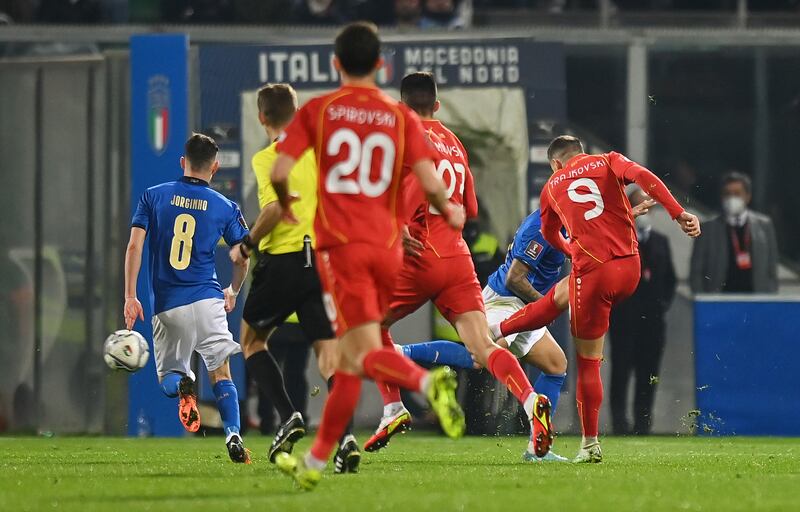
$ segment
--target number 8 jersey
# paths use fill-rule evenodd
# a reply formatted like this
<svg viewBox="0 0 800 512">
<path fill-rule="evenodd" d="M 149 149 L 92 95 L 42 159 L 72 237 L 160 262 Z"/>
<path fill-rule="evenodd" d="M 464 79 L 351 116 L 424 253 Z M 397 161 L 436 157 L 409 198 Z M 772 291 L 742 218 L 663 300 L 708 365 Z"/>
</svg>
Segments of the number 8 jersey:
<svg viewBox="0 0 800 512">
<path fill-rule="evenodd" d="M 207 181 L 183 176 L 179 181 L 165 183 L 147 189 L 139 200 L 131 225 L 146 230 L 149 240 L 149 260 L 153 298 L 153 315 L 205 299 L 224 297 L 217 279 L 215 265 L 215 249 L 221 237 L 230 247 L 241 241 L 248 232 L 247 226 L 237 205 L 209 187 Z"/>
<path fill-rule="evenodd" d="M 424 159 L 434 160 L 437 155 L 427 141 L 424 129 L 418 116 L 406 106 L 396 101 L 374 87 L 345 86 L 331 93 L 312 99 L 299 110 L 277 146 L 278 152 L 297 158 L 309 147 L 314 149 L 319 171 L 318 205 L 315 221 L 316 247 L 323 250 L 350 243 L 363 243 L 386 248 L 394 247 L 399 239 L 398 211 L 399 191 L 404 164 L 410 166 Z"/>
<path fill-rule="evenodd" d="M 540 197 L 543 236 L 553 246 L 571 256 L 576 275 L 585 274 L 600 264 L 615 258 L 638 254 L 638 243 L 631 206 L 625 192 L 625 185 L 632 183 L 638 183 L 645 192 L 661 203 L 674 219 L 684 210 L 671 195 L 662 182 L 645 168 L 616 152 L 597 155 L 580 154 L 570 159 L 563 168 L 555 172 L 545 185 Z M 559 232 L 562 225 L 566 228 L 570 240 L 567 245 Z"/>
</svg>

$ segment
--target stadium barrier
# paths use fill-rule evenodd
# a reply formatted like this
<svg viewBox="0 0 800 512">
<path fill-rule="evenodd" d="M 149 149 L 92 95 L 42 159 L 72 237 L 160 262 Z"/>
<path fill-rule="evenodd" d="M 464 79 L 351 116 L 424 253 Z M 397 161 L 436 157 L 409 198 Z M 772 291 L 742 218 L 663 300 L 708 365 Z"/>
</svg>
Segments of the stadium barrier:
<svg viewBox="0 0 800 512">
<path fill-rule="evenodd" d="M 800 297 L 757 296 L 735 295 L 697 296 L 694 304 L 695 320 L 695 357 L 697 409 L 694 413 L 697 433 L 701 435 L 755 435 L 800 436 L 800 410 L 798 406 L 796 373 L 797 319 L 800 314 Z"/>
</svg>

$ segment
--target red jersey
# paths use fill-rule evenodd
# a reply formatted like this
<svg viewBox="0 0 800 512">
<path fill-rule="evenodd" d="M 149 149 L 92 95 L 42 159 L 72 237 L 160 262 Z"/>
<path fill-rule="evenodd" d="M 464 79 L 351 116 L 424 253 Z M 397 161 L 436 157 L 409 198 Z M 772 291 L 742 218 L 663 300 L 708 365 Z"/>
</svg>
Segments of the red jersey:
<svg viewBox="0 0 800 512">
<path fill-rule="evenodd" d="M 540 199 L 542 233 L 546 240 L 554 246 L 572 257 L 574 267 L 577 274 L 586 273 L 598 265 L 615 258 L 638 254 L 638 243 L 632 210 L 624 189 L 626 184 L 637 183 L 644 192 L 663 205 L 674 219 L 684 211 L 660 179 L 640 165 L 615 152 L 598 155 L 580 154 L 570 159 L 563 168 L 552 175 L 542 191 Z M 568 243 L 559 232 L 562 224 L 566 229 L 570 238 Z"/>
<path fill-rule="evenodd" d="M 445 185 L 448 199 L 455 204 L 464 206 L 467 218 L 475 218 L 478 214 L 478 210 L 473 178 L 470 170 L 466 151 L 457 136 L 437 120 L 422 120 L 431 144 L 437 153 L 435 160 L 437 174 L 441 177 Z M 450 227 L 441 214 L 426 198 L 417 180 L 410 173 L 403 181 L 403 194 L 409 230 L 412 236 L 420 241 L 438 257 L 449 257 L 459 255 L 470 254 L 469 247 L 463 239 L 461 232 Z"/>
<path fill-rule="evenodd" d="M 406 106 L 394 100 L 375 87 L 343 86 L 334 92 L 312 99 L 299 110 L 286 130 L 285 137 L 277 144 L 277 151 L 298 158 L 309 146 L 314 148 L 319 171 L 318 192 L 318 206 L 315 224 L 318 250 L 351 243 L 365 243 L 382 247 L 393 247 L 399 238 L 398 209 L 398 193 L 403 165 L 412 165 L 424 159 L 434 159 L 437 155 L 427 141 L 424 129 L 418 116 Z"/>
</svg>

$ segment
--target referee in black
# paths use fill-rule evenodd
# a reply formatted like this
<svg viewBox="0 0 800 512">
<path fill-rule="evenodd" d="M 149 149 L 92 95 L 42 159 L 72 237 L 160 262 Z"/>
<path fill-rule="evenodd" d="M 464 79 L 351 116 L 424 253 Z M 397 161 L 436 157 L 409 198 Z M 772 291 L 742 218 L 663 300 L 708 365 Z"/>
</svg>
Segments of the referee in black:
<svg viewBox="0 0 800 512">
<path fill-rule="evenodd" d="M 313 225 L 317 204 L 317 183 L 318 173 L 314 152 L 310 149 L 300 157 L 289 179 L 289 188 L 300 195 L 292 210 L 299 221 L 296 225 L 283 222 L 277 196 L 271 183 L 270 174 L 277 155 L 276 142 L 297 111 L 296 93 L 289 84 L 269 84 L 259 89 L 257 98 L 259 121 L 264 127 L 270 144 L 253 156 L 252 165 L 258 184 L 258 198 L 261 211 L 247 238 L 229 252 L 235 263 L 247 258 L 258 245 L 259 257 L 253 271 L 253 280 L 244 308 L 241 332 L 241 343 L 249 373 L 254 377 L 262 393 L 268 397 L 280 415 L 281 424 L 268 453 L 271 463 L 279 451 L 291 452 L 294 444 L 306 433 L 304 419 L 289 398 L 279 366 L 268 350 L 268 341 L 271 334 L 295 312 L 306 338 L 312 341 L 321 374 L 327 381 L 330 389 L 338 355 L 333 332 L 322 301 L 321 285 L 314 265 L 313 238 Z M 340 442 L 334 461 L 336 473 L 357 472 L 360 460 L 358 445 L 349 427 Z"/>
</svg>

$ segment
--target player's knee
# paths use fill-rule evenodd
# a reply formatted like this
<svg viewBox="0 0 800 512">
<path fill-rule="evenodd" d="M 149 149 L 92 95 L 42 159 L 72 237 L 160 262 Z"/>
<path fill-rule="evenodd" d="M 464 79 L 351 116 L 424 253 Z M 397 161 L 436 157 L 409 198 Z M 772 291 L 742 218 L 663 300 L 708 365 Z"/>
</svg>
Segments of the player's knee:
<svg viewBox="0 0 800 512">
<path fill-rule="evenodd" d="M 220 381 L 227 380 L 232 380 L 230 372 L 230 367 L 227 359 L 224 364 L 219 368 L 213 371 L 209 371 L 209 377 L 212 385 Z"/>
<path fill-rule="evenodd" d="M 546 365 L 546 368 L 541 368 L 545 373 L 553 375 L 560 375 L 566 373 L 568 365 L 567 357 L 562 352 L 557 354 L 553 354 L 549 359 Z"/>
</svg>

